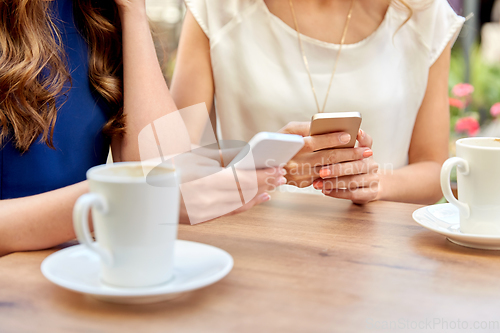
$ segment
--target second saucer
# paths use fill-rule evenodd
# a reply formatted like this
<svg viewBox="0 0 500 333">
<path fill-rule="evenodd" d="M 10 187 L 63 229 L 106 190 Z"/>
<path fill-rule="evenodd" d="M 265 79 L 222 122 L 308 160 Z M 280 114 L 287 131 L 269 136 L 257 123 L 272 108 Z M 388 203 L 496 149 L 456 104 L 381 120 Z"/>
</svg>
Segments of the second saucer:
<svg viewBox="0 0 500 333">
<path fill-rule="evenodd" d="M 424 227 L 447 237 L 450 242 L 466 247 L 473 248 L 491 250 L 500 250 L 500 236 L 493 236 L 469 234 L 462 233 L 460 230 L 460 218 L 458 209 L 451 204 L 447 203 L 445 204 L 440 204 L 423 207 L 414 211 L 413 218 L 417 223 Z"/>
</svg>

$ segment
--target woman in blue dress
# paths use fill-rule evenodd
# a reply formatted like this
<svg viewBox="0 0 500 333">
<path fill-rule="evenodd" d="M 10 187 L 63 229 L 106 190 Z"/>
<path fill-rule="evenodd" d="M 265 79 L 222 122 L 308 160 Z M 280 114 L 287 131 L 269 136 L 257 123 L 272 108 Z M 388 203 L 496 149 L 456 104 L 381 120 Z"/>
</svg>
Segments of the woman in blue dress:
<svg viewBox="0 0 500 333">
<path fill-rule="evenodd" d="M 88 190 L 85 173 L 90 167 L 105 163 L 111 146 L 114 161 L 139 160 L 138 134 L 147 124 L 176 109 L 158 63 L 145 10 L 145 0 L 13 0 L 0 2 L 0 147 L 0 256 L 12 252 L 47 248 L 75 238 L 71 220 L 72 208 L 77 198 Z M 269 196 L 264 193 L 236 212 L 243 211 L 258 203 L 268 200 Z"/>
<path fill-rule="evenodd" d="M 0 128 L 1 132 L 0 173 L 0 255 L 16 251 L 46 248 L 74 238 L 71 220 L 72 207 L 77 198 L 88 190 L 85 174 L 90 167 L 105 163 L 111 144 L 114 161 L 139 160 L 137 135 L 142 128 L 153 120 L 175 109 L 157 61 L 146 15 L 144 0 L 130 1 L 125 0 L 107 1 L 82 0 L 28 1 L 13 0 L 1 2 L 0 7 L 2 18 L 0 33 Z"/>
<path fill-rule="evenodd" d="M 88 190 L 85 174 L 90 167 L 105 163 L 111 145 L 114 161 L 139 160 L 137 136 L 142 128 L 153 120 L 175 109 L 157 60 L 145 11 L 144 0 L 131 1 L 123 0 L 56 0 L 52 1 L 36 0 L 27 1 L 13 0 L 0 2 L 1 21 L 0 26 L 0 200 L 0 255 L 16 251 L 46 248 L 74 238 L 71 220 L 72 207 L 77 198 Z"/>
</svg>

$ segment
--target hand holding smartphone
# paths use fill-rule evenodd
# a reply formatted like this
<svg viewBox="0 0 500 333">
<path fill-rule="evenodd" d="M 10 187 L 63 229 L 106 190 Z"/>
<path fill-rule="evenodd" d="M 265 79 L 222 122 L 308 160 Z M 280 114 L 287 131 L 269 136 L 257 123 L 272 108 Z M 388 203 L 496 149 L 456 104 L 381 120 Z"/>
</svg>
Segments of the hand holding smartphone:
<svg viewBox="0 0 500 333">
<path fill-rule="evenodd" d="M 293 162 L 285 167 L 287 173 L 286 177 L 288 181 L 287 184 L 294 185 L 301 188 L 309 186 L 320 177 L 319 172 L 324 168 L 332 168 L 330 173 L 333 177 L 342 176 L 338 174 L 337 170 L 333 170 L 333 166 L 340 163 L 352 163 L 353 167 L 361 166 L 366 155 L 371 153 L 368 145 L 365 144 L 372 139 L 366 134 L 366 138 L 360 138 L 361 147 L 354 148 L 358 136 L 359 128 L 361 121 L 361 115 L 357 112 L 325 114 L 320 114 L 313 117 L 312 122 L 291 122 L 281 129 L 280 132 L 290 134 L 297 134 L 303 137 L 305 142 L 304 148 L 293 157 Z M 350 138 L 349 143 L 342 139 L 339 132 L 345 132 L 349 134 Z M 335 149 L 339 147 L 348 149 Z"/>
<path fill-rule="evenodd" d="M 354 148 L 356 141 L 357 135 L 359 131 L 362 119 L 360 112 L 338 112 L 334 113 L 321 113 L 315 114 L 312 118 L 310 128 L 310 136 L 341 132 L 345 132 L 351 135 L 351 139 L 349 143 L 343 145 L 332 147 L 335 148 Z"/>
<path fill-rule="evenodd" d="M 253 137 L 249 142 L 250 152 L 253 156 L 253 160 L 244 157 L 249 153 L 248 149 L 244 149 L 232 160 L 228 166 L 237 165 L 238 168 L 251 170 L 254 169 L 261 169 L 275 167 L 281 167 L 297 154 L 304 145 L 304 141 L 302 136 L 297 135 L 268 132 L 260 132 Z"/>
</svg>

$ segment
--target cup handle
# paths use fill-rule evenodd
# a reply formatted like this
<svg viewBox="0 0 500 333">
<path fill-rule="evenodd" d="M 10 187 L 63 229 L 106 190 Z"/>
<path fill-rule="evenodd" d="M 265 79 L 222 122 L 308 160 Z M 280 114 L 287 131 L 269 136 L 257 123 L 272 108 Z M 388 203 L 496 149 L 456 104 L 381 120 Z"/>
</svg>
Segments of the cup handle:
<svg viewBox="0 0 500 333">
<path fill-rule="evenodd" d="M 92 251 L 98 254 L 105 263 L 111 265 L 113 261 L 112 253 L 108 250 L 99 246 L 96 242 L 93 241 L 89 228 L 89 212 L 90 208 L 96 209 L 103 213 L 108 212 L 108 207 L 106 199 L 101 195 L 94 193 L 88 193 L 79 197 L 75 204 L 73 211 L 73 225 L 78 241 Z"/>
<path fill-rule="evenodd" d="M 457 207 L 458 207 L 461 216 L 467 219 L 470 215 L 470 209 L 468 204 L 461 202 L 455 198 L 451 190 L 451 186 L 450 179 L 451 172 L 454 166 L 456 166 L 458 171 L 465 175 L 469 174 L 469 166 L 468 162 L 464 159 L 459 157 L 452 157 L 445 161 L 442 167 L 441 172 L 440 178 L 441 186 L 443 194 L 447 201 Z"/>
</svg>

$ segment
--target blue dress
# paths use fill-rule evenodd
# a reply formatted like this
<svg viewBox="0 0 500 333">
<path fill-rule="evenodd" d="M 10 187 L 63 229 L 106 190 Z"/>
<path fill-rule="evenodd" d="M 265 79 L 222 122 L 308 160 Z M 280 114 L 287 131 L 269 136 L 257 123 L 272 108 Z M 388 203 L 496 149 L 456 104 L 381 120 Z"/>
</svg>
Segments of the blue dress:
<svg viewBox="0 0 500 333">
<path fill-rule="evenodd" d="M 71 88 L 66 97 L 59 97 L 59 103 L 66 101 L 59 110 L 57 120 L 54 127 L 53 142 L 56 150 L 49 148 L 46 144 L 35 141 L 27 152 L 22 154 L 17 150 L 10 139 L 0 149 L 0 199 L 7 199 L 28 196 L 42 193 L 80 182 L 86 179 L 86 172 L 89 168 L 106 162 L 110 144 L 110 140 L 102 134 L 102 128 L 110 116 L 110 110 L 104 100 L 94 93 L 88 79 L 88 49 L 85 41 L 78 33 L 74 23 L 72 11 L 72 0 L 57 0 L 53 3 L 57 10 L 60 21 L 58 25 L 62 33 L 63 42 L 68 59 L 68 64 L 72 80 Z"/>
</svg>

